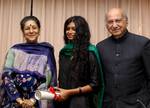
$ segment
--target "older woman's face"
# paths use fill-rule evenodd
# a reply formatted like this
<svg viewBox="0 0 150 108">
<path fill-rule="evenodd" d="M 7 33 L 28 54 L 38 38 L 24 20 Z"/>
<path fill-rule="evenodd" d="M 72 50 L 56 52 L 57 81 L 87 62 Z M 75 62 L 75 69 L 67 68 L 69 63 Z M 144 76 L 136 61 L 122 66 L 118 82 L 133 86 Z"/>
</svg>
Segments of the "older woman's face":
<svg viewBox="0 0 150 108">
<path fill-rule="evenodd" d="M 31 20 L 29 20 L 25 23 L 23 31 L 24 37 L 27 43 L 37 43 L 38 38 L 40 31 L 39 27 L 38 26 L 35 21 Z"/>
<path fill-rule="evenodd" d="M 72 22 L 68 24 L 66 31 L 67 38 L 70 40 L 73 40 L 75 37 L 76 30 L 75 25 L 75 24 L 76 23 Z"/>
</svg>

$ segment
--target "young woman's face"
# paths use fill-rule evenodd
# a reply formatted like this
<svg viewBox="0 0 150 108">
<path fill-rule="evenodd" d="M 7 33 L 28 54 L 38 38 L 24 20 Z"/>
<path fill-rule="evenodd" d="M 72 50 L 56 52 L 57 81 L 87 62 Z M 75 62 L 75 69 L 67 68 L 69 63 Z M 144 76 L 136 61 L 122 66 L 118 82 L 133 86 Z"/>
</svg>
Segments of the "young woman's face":
<svg viewBox="0 0 150 108">
<path fill-rule="evenodd" d="M 39 27 L 38 26 L 35 21 L 31 20 L 29 20 L 25 23 L 23 31 L 24 37 L 27 43 L 37 43 L 38 38 L 40 31 Z"/>
<path fill-rule="evenodd" d="M 73 40 L 75 37 L 76 30 L 75 25 L 75 24 L 76 23 L 72 22 L 68 24 L 66 31 L 67 38 L 70 40 Z"/>
</svg>

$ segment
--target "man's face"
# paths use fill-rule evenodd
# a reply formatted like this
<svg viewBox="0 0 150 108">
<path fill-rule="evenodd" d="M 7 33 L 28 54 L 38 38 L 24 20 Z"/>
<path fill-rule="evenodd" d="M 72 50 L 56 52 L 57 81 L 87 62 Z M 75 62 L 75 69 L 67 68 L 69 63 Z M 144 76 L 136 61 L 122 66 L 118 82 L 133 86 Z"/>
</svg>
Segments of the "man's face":
<svg viewBox="0 0 150 108">
<path fill-rule="evenodd" d="M 114 38 L 118 38 L 122 37 L 125 31 L 126 31 L 127 25 L 128 24 L 127 20 L 123 14 L 121 10 L 117 9 L 112 9 L 114 10 L 110 10 L 106 16 L 106 26 L 108 30 L 113 36 Z"/>
</svg>

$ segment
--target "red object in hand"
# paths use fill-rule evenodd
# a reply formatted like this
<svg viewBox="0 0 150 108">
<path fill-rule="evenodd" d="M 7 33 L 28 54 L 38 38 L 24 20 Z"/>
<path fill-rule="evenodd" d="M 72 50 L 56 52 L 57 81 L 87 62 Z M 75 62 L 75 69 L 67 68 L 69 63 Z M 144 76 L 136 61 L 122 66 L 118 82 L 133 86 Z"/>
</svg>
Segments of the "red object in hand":
<svg viewBox="0 0 150 108">
<path fill-rule="evenodd" d="M 51 87 L 50 86 L 49 91 L 55 94 L 55 91 L 53 87 Z"/>
<path fill-rule="evenodd" d="M 54 94 L 54 100 L 57 100 L 62 97 L 54 91 L 56 90 L 52 87 L 50 87 L 49 89 L 49 93 L 50 92 Z"/>
</svg>

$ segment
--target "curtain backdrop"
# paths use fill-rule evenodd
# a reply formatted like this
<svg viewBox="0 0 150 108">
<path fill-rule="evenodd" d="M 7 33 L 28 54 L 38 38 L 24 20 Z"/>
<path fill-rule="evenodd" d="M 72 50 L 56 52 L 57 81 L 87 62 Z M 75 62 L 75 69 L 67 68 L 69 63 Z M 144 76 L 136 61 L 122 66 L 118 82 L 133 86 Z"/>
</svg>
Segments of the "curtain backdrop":
<svg viewBox="0 0 150 108">
<path fill-rule="evenodd" d="M 105 20 L 104 22 L 105 13 L 111 8 L 116 7 L 120 7 L 125 10 L 127 14 L 129 19 L 129 23 L 128 27 L 129 31 L 149 37 L 150 35 L 150 31 L 149 27 L 150 23 L 150 0 L 33 0 L 33 15 L 37 16 L 41 22 L 41 32 L 39 40 L 40 42 L 45 41 L 49 42 L 54 46 L 55 50 L 55 55 L 57 64 L 58 66 L 58 58 L 59 50 L 64 46 L 63 39 L 63 26 L 66 19 L 71 16 L 76 15 L 80 15 L 84 17 L 85 17 L 89 24 L 92 36 L 90 41 L 94 44 L 95 44 L 100 41 L 107 37 L 109 35 L 105 27 Z M 20 21 L 24 16 L 29 15 L 30 15 L 30 0 L 0 0 L 0 69 L 1 71 L 3 65 L 6 53 L 11 46 L 17 43 L 24 42 L 20 28 Z"/>
</svg>

